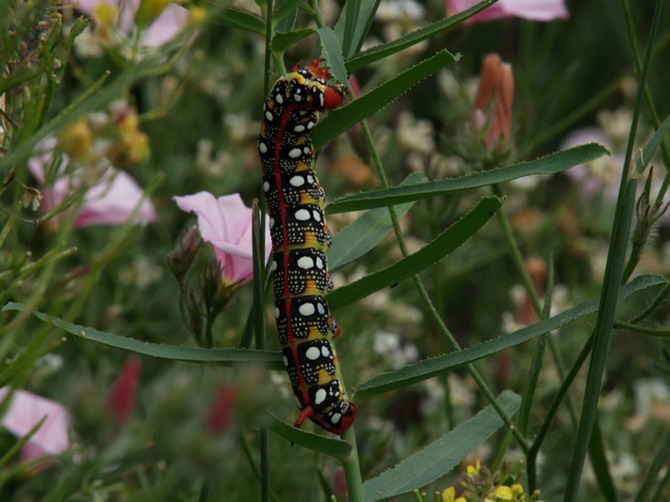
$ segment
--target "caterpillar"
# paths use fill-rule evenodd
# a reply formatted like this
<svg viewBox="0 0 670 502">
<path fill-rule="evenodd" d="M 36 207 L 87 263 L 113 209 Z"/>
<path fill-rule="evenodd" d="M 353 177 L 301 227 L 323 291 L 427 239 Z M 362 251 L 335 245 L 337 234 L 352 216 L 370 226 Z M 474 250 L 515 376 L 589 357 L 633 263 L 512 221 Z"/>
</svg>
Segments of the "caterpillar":
<svg viewBox="0 0 670 502">
<path fill-rule="evenodd" d="M 339 84 L 328 84 L 329 70 L 320 66 L 323 60 L 317 59 L 304 69 L 298 66 L 275 82 L 263 108 L 263 117 L 258 145 L 263 175 L 263 190 L 267 202 L 273 252 L 271 268 L 275 301 L 275 317 L 283 359 L 300 412 L 293 426 L 300 427 L 307 418 L 331 433 L 342 435 L 353 423 L 357 414 L 357 407 L 349 401 L 343 384 L 337 355 L 332 340 L 340 334 L 340 329 L 330 312 L 324 295 L 333 288 L 325 253 L 333 240 L 324 216 L 325 193 L 312 167 L 315 155 L 311 140 L 311 133 L 318 120 L 319 112 L 338 107 L 343 100 L 345 87 Z"/>
</svg>

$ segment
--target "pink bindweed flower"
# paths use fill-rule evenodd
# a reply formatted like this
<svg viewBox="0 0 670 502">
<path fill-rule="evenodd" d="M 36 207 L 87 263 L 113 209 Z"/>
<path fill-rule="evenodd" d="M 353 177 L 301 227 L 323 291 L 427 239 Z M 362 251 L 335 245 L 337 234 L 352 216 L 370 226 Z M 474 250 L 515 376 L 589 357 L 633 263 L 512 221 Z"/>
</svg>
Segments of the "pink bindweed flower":
<svg viewBox="0 0 670 502">
<path fill-rule="evenodd" d="M 474 107 L 474 124 L 477 129 L 486 133 L 485 142 L 488 148 L 506 151 L 510 146 L 512 130 L 512 113 L 514 97 L 514 79 L 511 65 L 503 62 L 498 54 L 490 54 L 485 57 Z"/>
<path fill-rule="evenodd" d="M 222 268 L 224 281 L 232 284 L 253 279 L 252 218 L 252 210 L 245 206 L 239 194 L 232 194 L 216 198 L 208 192 L 200 192 L 192 195 L 172 197 L 180 208 L 184 211 L 196 213 L 198 220 L 198 227 L 203 240 L 212 244 L 216 256 Z M 265 232 L 265 260 L 269 257 L 271 246 L 269 224 L 266 217 Z"/>
<path fill-rule="evenodd" d="M 138 21 L 138 13 L 142 13 L 146 21 L 150 23 L 142 39 L 142 46 L 147 47 L 154 47 L 163 45 L 173 40 L 188 24 L 190 15 L 189 10 L 174 3 L 163 0 L 117 0 L 78 0 L 78 9 L 85 14 L 93 18 L 98 26 L 108 27 L 115 24 L 124 33 L 129 34 Z"/>
<path fill-rule="evenodd" d="M 126 361 L 117 379 L 114 383 L 109 393 L 107 401 L 107 406 L 109 410 L 114 417 L 117 427 L 121 427 L 127 423 L 130 418 L 135 407 L 138 386 L 141 369 L 141 361 L 139 357 L 135 356 L 131 356 Z"/>
<path fill-rule="evenodd" d="M 57 402 L 22 390 L 16 390 L 12 397 L 11 403 L 1 420 L 1 425 L 18 437 L 22 437 L 26 435 L 46 416 L 44 423 L 24 446 L 22 450 L 22 457 L 24 461 L 30 461 L 65 452 L 70 446 L 68 431 L 70 420 L 68 412 L 64 406 Z M 0 401 L 5 399 L 10 390 L 7 386 L 0 389 Z"/>
<path fill-rule="evenodd" d="M 83 195 L 83 202 L 74 223 L 74 228 L 96 225 L 121 225 L 130 220 L 135 224 L 144 224 L 158 220 L 152 203 L 145 199 L 144 192 L 128 174 L 110 167 L 100 177 Z M 82 185 L 82 179 L 86 173 L 86 167 L 80 167 L 72 173 L 64 173 L 69 160 L 68 156 L 63 154 L 57 172 L 62 173 L 52 185 L 44 187 L 44 208 L 47 212 L 64 201 Z M 28 168 L 38 182 L 44 186 L 46 181 L 45 167 L 51 164 L 56 143 L 55 138 L 48 138 L 38 148 L 39 153 L 28 161 Z"/>
<path fill-rule="evenodd" d="M 563 0 L 499 0 L 498 2 L 468 19 L 468 22 L 477 22 L 490 21 L 510 17 L 518 17 L 530 20 L 539 21 L 550 21 L 556 19 L 567 19 L 569 15 Z M 481 1 L 479 0 L 446 0 L 448 11 L 450 15 L 456 14 L 472 7 Z"/>
</svg>

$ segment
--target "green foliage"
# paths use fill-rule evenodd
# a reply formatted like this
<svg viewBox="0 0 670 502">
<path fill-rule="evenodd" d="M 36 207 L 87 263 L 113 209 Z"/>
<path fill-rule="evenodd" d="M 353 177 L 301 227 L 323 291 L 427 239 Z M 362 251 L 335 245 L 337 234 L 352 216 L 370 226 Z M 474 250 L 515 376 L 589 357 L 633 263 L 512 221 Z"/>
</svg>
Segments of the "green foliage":
<svg viewBox="0 0 670 502">
<path fill-rule="evenodd" d="M 520 19 L 465 23 L 497 0 L 484 0 L 462 13 L 446 13 L 443 1 L 415 2 L 345 1 L 338 13 L 313 0 L 289 0 L 237 7 L 201 1 L 180 3 L 184 26 L 170 41 L 151 42 L 145 29 L 98 9 L 91 19 L 59 0 L 0 1 L 0 295 L 0 386 L 25 389 L 63 404 L 70 411 L 70 450 L 30 462 L 23 457 L 50 423 L 42 417 L 20 434 L 4 422 L 13 412 L 10 392 L 0 405 L 0 500 L 388 500 L 452 500 L 459 479 L 467 485 L 481 471 L 506 496 L 521 482 L 524 500 L 667 500 L 669 496 L 666 363 L 667 319 L 663 309 L 669 288 L 667 210 L 670 118 L 662 63 L 668 56 L 668 25 L 661 17 L 662 0 L 643 3 L 567 2 L 571 18 L 546 24 Z M 290 425 L 295 410 L 273 328 L 271 271 L 265 260 L 263 207 L 253 204 L 253 283 L 226 283 L 209 241 L 181 239 L 195 219 L 177 208 L 171 197 L 207 190 L 218 196 L 239 192 L 248 205 L 261 193 L 256 144 L 264 86 L 296 64 L 323 56 L 334 80 L 349 87 L 349 102 L 323 116 L 311 137 L 320 154 L 315 168 L 331 201 L 326 208 L 335 239 L 327 255 L 337 288 L 326 297 L 344 333 L 336 341 L 343 375 L 360 412 L 355 426 L 339 439 Z M 513 64 L 514 107 L 501 109 L 505 81 L 497 80 L 475 110 L 472 85 L 484 54 L 495 51 Z M 139 199 L 125 216 L 96 225 L 95 190 L 110 194 L 109 170 L 136 181 Z M 586 139 L 567 149 L 559 146 L 567 134 L 598 121 L 609 145 Z M 143 201 L 151 201 L 156 217 L 136 225 Z M 508 470 L 506 455 L 522 457 L 528 473 Z M 511 131 L 491 137 L 507 112 Z M 596 476 L 593 483 L 582 474 L 587 454 Z M 107 207 L 116 210 L 125 196 L 115 194 Z M 463 498 L 478 492 L 475 485 L 464 488 Z"/>
</svg>

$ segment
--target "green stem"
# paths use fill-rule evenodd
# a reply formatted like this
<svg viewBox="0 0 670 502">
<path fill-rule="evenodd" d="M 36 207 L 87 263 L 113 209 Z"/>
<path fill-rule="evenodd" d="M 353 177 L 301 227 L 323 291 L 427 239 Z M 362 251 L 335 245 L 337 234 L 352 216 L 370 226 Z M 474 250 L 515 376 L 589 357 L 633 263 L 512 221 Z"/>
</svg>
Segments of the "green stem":
<svg viewBox="0 0 670 502">
<path fill-rule="evenodd" d="M 352 445 L 351 453 L 345 458 L 341 460 L 344 468 L 347 485 L 349 502 L 364 502 L 363 484 L 361 474 L 356 438 L 354 427 L 352 426 L 342 435 L 342 439 L 348 442 Z"/>
</svg>

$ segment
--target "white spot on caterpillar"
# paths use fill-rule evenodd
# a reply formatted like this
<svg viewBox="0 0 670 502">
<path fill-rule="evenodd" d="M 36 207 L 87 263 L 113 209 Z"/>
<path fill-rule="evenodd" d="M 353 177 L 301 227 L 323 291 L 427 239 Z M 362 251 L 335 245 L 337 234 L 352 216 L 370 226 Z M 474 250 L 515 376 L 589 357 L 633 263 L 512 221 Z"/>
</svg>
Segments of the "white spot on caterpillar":
<svg viewBox="0 0 670 502">
<path fill-rule="evenodd" d="M 299 258 L 297 262 L 298 267 L 302 268 L 300 269 L 308 270 L 314 267 L 314 262 L 312 258 L 308 256 L 302 256 L 304 257 Z"/>
<path fill-rule="evenodd" d="M 276 96 L 276 99 L 277 103 L 282 104 L 284 100 L 283 99 L 282 95 L 279 92 Z"/>
<path fill-rule="evenodd" d="M 324 93 L 319 93 L 319 99 L 321 108 L 322 107 L 324 107 Z"/>
<path fill-rule="evenodd" d="M 267 145 L 263 142 L 259 142 L 258 147 L 259 151 L 264 154 L 268 151 Z M 270 112 L 265 112 L 268 113 Z"/>
<path fill-rule="evenodd" d="M 318 348 L 319 347 L 312 347 L 308 348 L 305 354 L 308 359 L 313 361 L 316 360 L 320 357 L 320 352 Z"/>
<path fill-rule="evenodd" d="M 294 127 L 294 131 L 299 133 L 304 131 L 305 130 L 305 126 L 303 125 L 298 125 Z"/>
<path fill-rule="evenodd" d="M 278 308 L 276 307 L 274 312 L 276 320 L 277 319 L 280 317 L 280 312 Z"/>
<path fill-rule="evenodd" d="M 263 191 L 266 192 L 269 190 L 270 186 L 269 182 L 265 181 L 263 184 Z"/>
<path fill-rule="evenodd" d="M 271 230 L 274 227 L 275 223 L 275 222 L 274 218 L 270 218 L 269 223 Z"/>
<path fill-rule="evenodd" d="M 289 151 L 288 155 L 292 158 L 296 158 L 300 156 L 302 152 L 301 151 L 299 148 L 293 148 L 293 149 Z"/>
<path fill-rule="evenodd" d="M 297 175 L 292 177 L 289 181 L 290 184 L 294 187 L 298 187 L 302 186 L 305 182 L 304 178 L 301 176 Z"/>
<path fill-rule="evenodd" d="M 307 129 L 312 129 L 315 125 L 316 124 L 312 121 L 309 121 L 307 125 Z"/>
<path fill-rule="evenodd" d="M 328 347 L 329 346 L 324 345 L 323 347 L 322 345 L 321 352 L 323 357 L 329 357 L 330 355 L 330 351 Z"/>
<path fill-rule="evenodd" d="M 314 314 L 315 312 L 315 308 L 313 304 L 311 303 L 304 303 L 298 309 L 301 315 L 306 316 L 310 316 Z"/>
<path fill-rule="evenodd" d="M 331 418 L 331 422 L 332 424 L 336 424 L 339 423 L 340 420 L 342 415 L 339 413 L 334 413 Z"/>
<path fill-rule="evenodd" d="M 325 389 L 318 389 L 315 395 L 314 404 L 318 405 L 324 402 L 327 396 L 327 393 Z"/>
<path fill-rule="evenodd" d="M 271 122 L 273 121 L 273 116 L 271 112 L 270 111 L 266 111 L 265 114 L 266 119 Z"/>
<path fill-rule="evenodd" d="M 315 210 L 313 212 L 313 216 L 316 221 L 321 221 L 321 215 L 319 211 Z"/>
<path fill-rule="evenodd" d="M 283 362 L 285 366 L 288 366 L 288 360 L 286 356 L 283 356 Z"/>
<path fill-rule="evenodd" d="M 294 99 L 296 102 L 300 102 L 302 100 L 302 96 L 299 94 L 300 90 L 299 88 L 297 91 L 296 89 L 296 95 L 295 93 Z"/>
<path fill-rule="evenodd" d="M 299 221 L 306 221 L 310 219 L 310 214 L 308 210 L 304 209 L 300 209 L 295 212 L 295 218 Z"/>
<path fill-rule="evenodd" d="M 311 150 L 309 146 L 308 148 L 307 146 L 303 148 L 304 153 L 307 154 L 311 154 Z"/>
<path fill-rule="evenodd" d="M 314 177 L 311 175 L 307 175 L 307 180 L 309 184 L 313 184 L 315 181 Z"/>
<path fill-rule="evenodd" d="M 273 272 L 277 269 L 278 265 L 276 260 L 273 260 L 271 266 L 271 271 Z"/>
<path fill-rule="evenodd" d="M 323 315 L 325 312 L 325 308 L 323 304 L 322 303 L 318 303 L 317 305 L 317 309 L 319 313 L 319 314 Z"/>
<path fill-rule="evenodd" d="M 317 257 L 316 260 L 316 265 L 318 269 L 322 270 L 324 267 L 324 265 L 323 260 L 319 257 Z"/>
<path fill-rule="evenodd" d="M 309 112 L 306 110 L 301 110 L 300 109 L 299 114 L 302 116 L 306 115 Z"/>
</svg>

